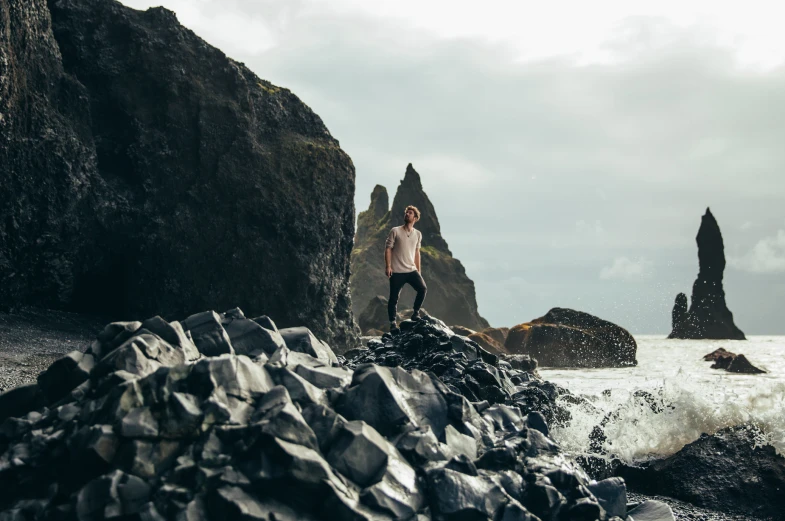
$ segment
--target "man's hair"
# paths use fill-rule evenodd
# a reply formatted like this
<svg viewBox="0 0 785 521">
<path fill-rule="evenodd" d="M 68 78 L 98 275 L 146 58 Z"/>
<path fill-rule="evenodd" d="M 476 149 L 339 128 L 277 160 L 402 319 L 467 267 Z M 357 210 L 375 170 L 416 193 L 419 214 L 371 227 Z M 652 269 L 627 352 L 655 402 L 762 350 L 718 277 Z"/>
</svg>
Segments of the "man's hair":
<svg viewBox="0 0 785 521">
<path fill-rule="evenodd" d="M 414 213 L 417 222 L 420 218 L 420 211 L 414 206 L 410 205 L 405 208 L 405 214 L 408 210 L 412 210 Z"/>
</svg>

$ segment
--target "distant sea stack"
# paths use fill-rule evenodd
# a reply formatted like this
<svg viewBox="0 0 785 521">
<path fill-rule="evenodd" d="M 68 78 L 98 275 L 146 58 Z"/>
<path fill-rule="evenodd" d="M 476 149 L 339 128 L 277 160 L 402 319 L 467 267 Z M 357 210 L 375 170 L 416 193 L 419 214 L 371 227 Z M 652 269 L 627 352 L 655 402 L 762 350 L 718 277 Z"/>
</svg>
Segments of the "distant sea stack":
<svg viewBox="0 0 785 521">
<path fill-rule="evenodd" d="M 421 213 L 421 218 L 414 226 L 423 233 L 421 255 L 423 275 L 429 290 L 423 307 L 449 324 L 457 324 L 479 331 L 490 326 L 478 311 L 474 283 L 469 279 L 461 262 L 453 256 L 441 234 L 440 225 L 433 205 L 423 189 L 420 177 L 411 164 L 409 164 L 392 203 L 392 208 L 388 210 L 388 194 L 383 186 L 377 185 L 373 191 L 369 208 L 359 214 L 354 248 L 352 252 L 350 285 L 355 316 L 359 316 L 372 298 L 378 295 L 389 297 L 389 282 L 384 272 L 384 242 L 391 228 L 403 224 L 404 208 L 409 205 L 417 206 Z M 399 309 L 411 306 L 415 293 L 410 287 L 406 286 L 401 294 Z"/>
<path fill-rule="evenodd" d="M 745 334 L 733 323 L 733 316 L 726 304 L 723 286 L 723 276 L 726 263 L 724 253 L 724 244 L 718 224 L 708 207 L 702 219 L 696 239 L 698 247 L 699 273 L 693 287 L 691 307 L 686 311 L 687 300 L 683 292 L 677 295 L 672 314 L 673 329 L 668 338 L 679 339 L 724 339 L 745 340 Z"/>
<path fill-rule="evenodd" d="M 174 13 L 161 7 L 138 11 L 109 0 L 0 0 L 0 202 L 0 305 L 24 304 L 81 312 L 100 312 L 114 320 L 140 315 L 186 316 L 203 309 L 227 308 L 238 304 L 249 313 L 270 315 L 281 326 L 303 325 L 335 345 L 352 344 L 358 332 L 352 316 L 348 279 L 354 232 L 355 171 L 351 160 L 328 131 L 321 119 L 290 91 L 267 82 L 179 24 Z"/>
</svg>

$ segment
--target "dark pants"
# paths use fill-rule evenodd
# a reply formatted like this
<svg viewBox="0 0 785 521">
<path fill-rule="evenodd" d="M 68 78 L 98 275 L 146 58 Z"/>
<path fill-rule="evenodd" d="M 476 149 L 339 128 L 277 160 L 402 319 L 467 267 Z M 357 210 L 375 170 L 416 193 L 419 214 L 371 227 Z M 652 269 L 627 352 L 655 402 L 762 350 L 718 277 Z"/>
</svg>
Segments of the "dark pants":
<svg viewBox="0 0 785 521">
<path fill-rule="evenodd" d="M 413 271 L 408 273 L 393 273 L 390 278 L 390 296 L 388 302 L 388 315 L 391 323 L 396 320 L 397 310 L 397 305 L 400 293 L 404 285 L 408 284 L 414 288 L 417 293 L 414 304 L 414 311 L 419 311 L 426 295 L 427 289 L 426 285 L 421 275 L 418 271 Z"/>
</svg>

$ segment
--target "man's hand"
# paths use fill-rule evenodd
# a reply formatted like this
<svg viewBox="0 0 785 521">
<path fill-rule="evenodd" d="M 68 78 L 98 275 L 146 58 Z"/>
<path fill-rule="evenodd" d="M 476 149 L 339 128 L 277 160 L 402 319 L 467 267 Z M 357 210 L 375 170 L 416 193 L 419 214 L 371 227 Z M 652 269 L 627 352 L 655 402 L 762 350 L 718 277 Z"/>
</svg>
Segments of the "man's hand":
<svg viewBox="0 0 785 521">
<path fill-rule="evenodd" d="M 390 278 L 392 274 L 392 268 L 389 266 L 387 266 L 385 272 L 387 277 Z"/>
</svg>

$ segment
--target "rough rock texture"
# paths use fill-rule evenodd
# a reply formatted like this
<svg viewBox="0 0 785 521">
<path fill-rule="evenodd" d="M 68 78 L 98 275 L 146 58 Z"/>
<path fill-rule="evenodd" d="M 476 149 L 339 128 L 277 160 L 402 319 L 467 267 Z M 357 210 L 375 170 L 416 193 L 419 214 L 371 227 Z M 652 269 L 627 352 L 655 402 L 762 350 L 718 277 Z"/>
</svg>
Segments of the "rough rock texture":
<svg viewBox="0 0 785 521">
<path fill-rule="evenodd" d="M 724 511 L 750 514 L 758 519 L 781 519 L 785 508 L 785 458 L 776 454 L 775 449 L 769 445 L 756 428 L 748 426 L 725 428 L 712 436 L 704 434 L 697 440 L 670 457 L 652 462 L 644 467 L 621 467 L 619 473 L 627 482 L 630 488 L 643 493 L 664 495 L 688 501 L 694 504 Z"/>
<path fill-rule="evenodd" d="M 48 520 L 160 519 L 327 520 L 527 520 L 531 521 L 616 520 L 627 514 L 626 487 L 620 479 L 593 482 L 548 436 L 548 427 L 541 413 L 505 404 L 472 403 L 433 375 L 417 370 L 360 363 L 351 371 L 305 328 L 278 329 L 268 317 L 246 318 L 238 307 L 224 313 L 202 312 L 175 323 L 158 318 L 107 325 L 86 352 L 74 352 L 52 365 L 36 384 L 0 395 L 0 412 L 11 401 L 19 408 L 0 422 L 0 513 L 3 519 Z M 377 354 L 411 346 L 418 336 L 426 356 L 436 344 L 440 353 L 467 361 L 485 356 L 476 346 L 462 340 L 435 318 L 403 326 L 403 334 L 370 343 Z M 484 370 L 507 379 L 509 371 L 490 358 Z M 40 397 L 20 403 L 20 389 L 25 397 Z"/>
<path fill-rule="evenodd" d="M 363 334 L 370 335 L 370 331 L 378 330 L 385 331 L 389 330 L 390 325 L 388 315 L 388 301 L 385 296 L 377 295 L 370 300 L 365 308 L 357 317 L 357 322 Z M 412 316 L 413 309 L 402 306 L 399 300 L 397 316 L 397 322 L 401 322 L 408 319 Z M 419 311 L 424 315 L 429 315 L 427 307 L 422 307 Z"/>
<path fill-rule="evenodd" d="M 759 374 L 767 372 L 756 367 L 742 354 L 736 354 L 728 351 L 723 348 L 720 348 L 704 356 L 704 361 L 713 361 L 711 369 L 724 369 L 729 372 L 747 374 Z"/>
<path fill-rule="evenodd" d="M 636 357 L 637 345 L 633 337 L 626 329 L 587 313 L 565 308 L 553 308 L 544 316 L 527 323 L 521 324 L 510 329 L 504 347 L 510 354 L 526 354 L 538 360 L 541 367 L 624 367 L 637 365 Z"/>
<path fill-rule="evenodd" d="M 320 119 L 291 92 L 266 82 L 180 25 L 172 12 L 157 7 L 141 13 L 111 0 L 50 0 L 51 17 L 43 0 L 0 0 L 0 163 L 2 167 L 0 222 L 0 303 L 21 303 L 77 311 L 100 311 L 115 317 L 146 315 L 181 316 L 207 308 L 239 304 L 250 312 L 266 312 L 282 325 L 305 325 L 335 345 L 354 344 L 357 332 L 353 323 L 348 282 L 354 218 L 354 167 Z"/>
<path fill-rule="evenodd" d="M 692 300 L 689 310 L 685 314 L 686 296 L 680 293 L 677 297 L 672 314 L 674 324 L 673 329 L 668 338 L 693 339 L 728 339 L 745 340 L 744 333 L 733 323 L 733 315 L 726 305 L 723 283 L 723 276 L 726 263 L 724 253 L 724 244 L 718 223 L 708 208 L 702 218 L 701 223 L 696 239 L 698 247 L 699 267 L 698 277 L 693 285 Z"/>
<path fill-rule="evenodd" d="M 377 185 L 373 192 L 369 209 L 359 214 L 357 232 L 352 252 L 351 285 L 352 297 L 355 315 L 362 313 L 370 299 L 378 295 L 389 295 L 389 281 L 384 272 L 384 242 L 391 228 L 402 224 L 405 206 L 414 205 L 421 211 L 421 219 L 414 225 L 423 235 L 421 252 L 422 274 L 428 288 L 424 305 L 433 315 L 441 317 L 448 324 L 457 324 L 476 330 L 487 328 L 490 324 L 478 313 L 474 283 L 469 279 L 461 262 L 453 257 L 442 235 L 434 207 L 423 190 L 419 175 L 410 163 L 396 193 L 391 210 L 387 210 L 387 191 L 382 187 Z M 400 294 L 399 307 L 410 307 L 416 293 L 407 285 Z"/>
</svg>

